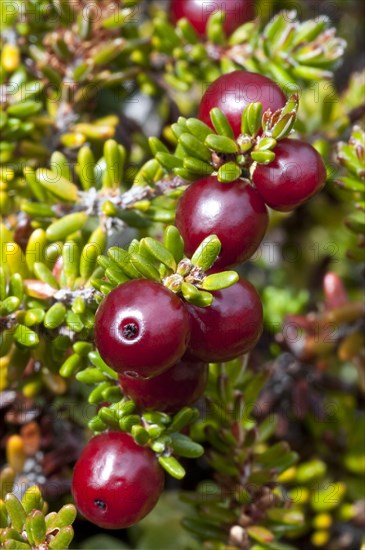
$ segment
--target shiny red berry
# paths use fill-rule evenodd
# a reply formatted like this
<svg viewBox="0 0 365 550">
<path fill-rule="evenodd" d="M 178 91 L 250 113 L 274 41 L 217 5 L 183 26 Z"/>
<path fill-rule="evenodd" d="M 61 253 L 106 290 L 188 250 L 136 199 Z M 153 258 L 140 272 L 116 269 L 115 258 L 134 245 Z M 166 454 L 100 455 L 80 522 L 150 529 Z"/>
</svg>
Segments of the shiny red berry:
<svg viewBox="0 0 365 550">
<path fill-rule="evenodd" d="M 97 436 L 91 439 L 84 449 L 75 466 L 72 483 L 72 494 L 78 509 L 86 519 L 105 529 L 119 529 L 128 527 L 139 521 L 151 511 L 157 502 L 163 489 L 164 481 L 164 473 L 157 460 L 155 455 L 150 449 L 139 446 L 129 434 L 118 432 L 109 432 Z"/>
<path fill-rule="evenodd" d="M 205 363 L 197 362 L 192 363 L 184 360 L 181 360 L 162 374 L 148 380 L 134 379 L 120 375 L 119 379 L 123 392 L 131 398 L 141 409 L 158 410 L 171 413 L 176 411 L 195 402 L 203 393 L 207 382 L 208 372 L 208 367 Z"/>
<path fill-rule="evenodd" d="M 263 324 L 263 314 L 261 300 L 254 286 L 241 278 L 236 284 L 220 291 L 213 292 L 214 300 L 211 306 L 204 308 L 186 304 L 192 321 L 192 330 L 188 353 L 206 362 L 218 362 L 231 360 L 251 350 L 257 342 L 262 332 Z"/>
<path fill-rule="evenodd" d="M 198 118 L 214 129 L 210 117 L 210 110 L 215 107 L 219 107 L 223 111 L 231 125 L 236 138 L 241 132 L 241 127 L 242 113 L 249 102 L 262 102 L 263 112 L 269 109 L 273 112 L 284 107 L 286 101 L 286 97 L 279 87 L 271 79 L 256 73 L 247 72 L 241 70 L 232 72 L 221 76 L 208 87 L 203 96 L 199 107 Z"/>
<path fill-rule="evenodd" d="M 265 204 L 255 189 L 245 181 L 237 180 L 228 184 L 220 183 L 214 175 L 193 183 L 185 192 L 179 201 L 176 214 L 176 224 L 184 240 L 186 255 L 191 256 L 204 238 L 215 233 L 221 241 L 222 249 L 213 269 L 227 267 L 244 261 L 251 257 L 262 241 L 268 224 L 268 214 Z"/>
<path fill-rule="evenodd" d="M 276 210 L 289 211 L 297 207 L 319 191 L 324 186 L 326 178 L 326 170 L 320 155 L 311 145 L 296 139 L 283 139 L 277 145 L 274 150 L 276 157 L 269 165 L 257 165 L 252 177 L 257 189 L 267 205 Z"/>
<path fill-rule="evenodd" d="M 253 0 L 221 0 L 217 1 L 197 0 L 172 0 L 170 7 L 171 18 L 173 22 L 177 22 L 181 18 L 186 17 L 200 36 L 205 36 L 206 24 L 210 15 L 215 12 L 219 11 L 223 11 L 225 15 L 224 22 L 224 30 L 229 35 L 242 24 L 255 18 Z"/>
<path fill-rule="evenodd" d="M 106 363 L 118 372 L 129 376 L 147 378 L 158 375 L 166 370 L 179 360 L 185 352 L 188 343 L 190 332 L 189 318 L 184 304 L 176 295 L 161 284 L 149 280 L 141 279 L 130 281 L 119 286 L 110 292 L 105 298 L 97 310 L 95 321 L 95 342 L 101 356 Z"/>
</svg>

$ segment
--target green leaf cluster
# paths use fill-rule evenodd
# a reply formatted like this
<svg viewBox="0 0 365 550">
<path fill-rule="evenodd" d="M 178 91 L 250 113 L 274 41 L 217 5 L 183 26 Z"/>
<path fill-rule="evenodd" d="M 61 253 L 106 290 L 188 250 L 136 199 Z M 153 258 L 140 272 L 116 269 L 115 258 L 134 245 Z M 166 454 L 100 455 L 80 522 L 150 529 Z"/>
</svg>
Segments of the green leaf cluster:
<svg viewBox="0 0 365 550">
<path fill-rule="evenodd" d="M 47 506 L 43 499 L 38 486 L 33 486 L 26 490 L 21 501 L 12 493 L 8 493 L 4 500 L 0 500 L 0 541 L 4 549 L 31 549 L 43 546 L 52 550 L 60 550 L 67 549 L 72 541 L 74 534 L 72 524 L 76 517 L 76 508 L 70 504 L 65 505 L 57 512 L 46 513 Z"/>
</svg>

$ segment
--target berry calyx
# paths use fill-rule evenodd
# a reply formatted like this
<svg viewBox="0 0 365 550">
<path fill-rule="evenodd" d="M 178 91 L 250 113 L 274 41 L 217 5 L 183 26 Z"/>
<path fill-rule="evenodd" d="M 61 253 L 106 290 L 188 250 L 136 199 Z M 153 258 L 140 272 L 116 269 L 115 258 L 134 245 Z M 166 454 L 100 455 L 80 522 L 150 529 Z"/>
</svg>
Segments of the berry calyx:
<svg viewBox="0 0 365 550">
<path fill-rule="evenodd" d="M 207 364 L 200 362 L 190 362 L 185 360 L 181 360 L 162 374 L 147 380 L 129 378 L 120 375 L 119 379 L 123 392 L 131 398 L 137 405 L 140 409 L 155 410 L 171 413 L 175 412 L 184 407 L 193 404 L 203 393 L 207 382 L 208 372 L 208 368 Z"/>
<path fill-rule="evenodd" d="M 213 292 L 214 300 L 211 306 L 207 308 L 202 308 L 189 304 L 187 306 L 191 319 L 191 336 L 188 353 L 203 361 L 214 362 L 229 361 L 251 350 L 257 342 L 262 332 L 263 326 L 263 312 L 260 298 L 254 286 L 243 278 L 232 286 L 222 290 Z"/>
<path fill-rule="evenodd" d="M 283 92 L 271 79 L 256 73 L 238 70 L 221 76 L 217 79 L 208 87 L 203 96 L 199 107 L 198 118 L 213 129 L 214 128 L 210 118 L 210 110 L 216 107 L 221 109 L 227 118 L 233 130 L 235 137 L 239 136 L 241 132 L 241 127 L 242 113 L 249 103 L 260 102 L 262 106 L 263 113 L 269 109 L 273 112 L 284 107 L 286 103 L 286 98 Z"/>
<path fill-rule="evenodd" d="M 190 333 L 189 318 L 183 302 L 172 292 L 161 284 L 153 281 L 142 279 L 129 281 L 118 286 L 108 294 L 100 305 L 95 317 L 95 341 L 99 352 L 104 361 L 116 371 L 127 376 L 147 378 L 160 374 L 169 368 L 181 358 L 186 349 Z"/>
<path fill-rule="evenodd" d="M 111 529 L 120 529 L 128 527 L 139 521 L 151 511 L 157 502 L 163 489 L 164 481 L 164 473 L 157 460 L 155 455 L 150 449 L 139 446 L 129 434 L 118 432 L 111 432 L 98 435 L 91 439 L 84 449 L 75 467 L 72 482 L 72 493 L 77 507 L 84 517 L 102 528 Z"/>
<path fill-rule="evenodd" d="M 275 159 L 267 165 L 257 165 L 253 175 L 253 181 L 257 189 L 267 205 L 276 210 L 283 211 L 288 211 L 292 210 L 307 200 L 315 194 L 324 186 L 326 179 L 326 170 L 320 155 L 311 145 L 297 139 L 282 139 L 274 149 Z"/>
<path fill-rule="evenodd" d="M 204 238 L 212 234 L 216 234 L 221 243 L 222 248 L 217 260 L 214 264 L 214 269 L 224 268 L 244 261 L 251 257 L 257 249 L 265 234 L 268 222 L 268 214 L 265 204 L 255 189 L 245 180 L 238 179 L 231 183 L 227 184 L 220 183 L 214 175 L 197 181 L 190 186 L 179 200 L 176 213 L 176 225 L 184 239 L 186 255 L 191 256 Z"/>
<path fill-rule="evenodd" d="M 242 24 L 253 19 L 255 14 L 254 13 L 253 0 L 223 0 L 212 2 L 204 0 L 172 0 L 170 10 L 172 20 L 175 24 L 181 18 L 186 17 L 200 36 L 204 36 L 207 22 L 211 14 L 219 10 L 224 12 L 224 23 L 223 25 L 225 32 L 229 35 Z"/>
</svg>

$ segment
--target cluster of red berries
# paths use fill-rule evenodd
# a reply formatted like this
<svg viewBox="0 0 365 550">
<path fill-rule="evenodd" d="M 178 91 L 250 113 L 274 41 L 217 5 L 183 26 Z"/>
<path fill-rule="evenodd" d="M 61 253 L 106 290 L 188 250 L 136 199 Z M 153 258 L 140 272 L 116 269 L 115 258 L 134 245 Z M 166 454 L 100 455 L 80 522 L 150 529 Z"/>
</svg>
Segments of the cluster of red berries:
<svg viewBox="0 0 365 550">
<path fill-rule="evenodd" d="M 108 294 L 99 307 L 95 321 L 95 341 L 100 354 L 106 363 L 119 373 L 121 385 L 125 393 L 131 397 L 140 408 L 157 409 L 168 412 L 174 412 L 196 400 L 204 390 L 207 373 L 207 363 L 230 360 L 250 350 L 258 340 L 262 329 L 262 308 L 258 294 L 252 285 L 242 279 L 231 287 L 213 292 L 214 300 L 211 306 L 204 308 L 186 303 L 162 284 L 144 279 L 137 279 L 120 285 Z"/>
<path fill-rule="evenodd" d="M 216 234 L 222 245 L 222 252 L 213 268 L 223 268 L 246 260 L 252 256 L 260 244 L 265 234 L 268 223 L 268 214 L 266 205 L 276 210 L 287 211 L 293 210 L 318 192 L 324 185 L 326 178 L 326 170 L 320 155 L 311 145 L 299 140 L 285 138 L 278 142 L 274 149 L 275 159 L 268 164 L 257 164 L 252 175 L 253 186 L 248 180 L 239 179 L 230 183 L 220 183 L 215 175 L 200 179 L 188 188 L 179 202 L 176 215 L 176 224 L 184 240 L 186 253 L 191 255 L 201 241 L 210 234 Z M 240 135 L 242 114 L 249 103 L 261 102 L 263 113 L 269 109 L 272 113 L 285 106 L 286 98 L 280 88 L 271 80 L 264 76 L 244 71 L 234 71 L 219 78 L 211 84 L 203 96 L 199 109 L 198 116 L 204 123 L 213 128 L 210 116 L 210 110 L 218 106 L 229 122 L 236 138 Z"/>
<path fill-rule="evenodd" d="M 196 401 L 204 391 L 208 374 L 208 361 L 226 361 L 246 352 L 254 346 L 262 332 L 262 307 L 258 294 L 251 284 L 243 280 L 226 289 L 214 292 L 214 302 L 209 308 L 201 308 L 184 302 L 175 294 L 161 284 L 148 280 L 137 279 L 120 285 L 108 294 L 99 307 L 95 322 L 95 334 L 96 344 L 103 359 L 119 373 L 122 390 L 142 409 L 155 409 L 168 412 L 174 412 Z M 124 528 L 140 520 L 154 507 L 163 488 L 163 473 L 153 452 L 136 444 L 129 434 L 113 432 L 94 437 L 85 448 L 76 465 L 73 478 L 73 494 L 77 507 L 87 519 L 105 528 Z"/>
<path fill-rule="evenodd" d="M 255 345 L 262 331 L 262 306 L 256 290 L 249 282 L 241 280 L 229 288 L 213 292 L 214 300 L 211 306 L 204 308 L 185 303 L 175 294 L 161 284 L 148 280 L 137 279 L 120 285 L 108 294 L 99 307 L 95 322 L 95 334 L 96 344 L 103 359 L 118 372 L 122 389 L 142 409 L 153 409 L 172 413 L 196 401 L 204 392 L 208 374 L 208 362 L 229 360 L 248 351 Z M 136 444 L 130 434 L 111 432 L 94 437 L 85 448 L 76 465 L 73 478 L 73 495 L 78 508 L 86 518 L 104 528 L 124 528 L 140 520 L 154 507 L 163 488 L 163 472 L 153 452 Z"/>
<path fill-rule="evenodd" d="M 252 349 L 260 336 L 263 322 L 260 298 L 252 285 L 243 279 L 226 289 L 213 292 L 214 300 L 211 306 L 204 308 L 186 303 L 162 284 L 144 278 L 122 284 L 110 292 L 100 305 L 95 318 L 95 341 L 100 354 L 106 363 L 118 372 L 122 389 L 140 408 L 174 412 L 198 399 L 204 391 L 207 379 L 208 363 L 228 361 Z M 257 165 L 252 175 L 253 185 L 247 180 L 239 179 L 231 183 L 222 183 L 213 175 L 193 183 L 184 193 L 177 207 L 176 224 L 184 240 L 186 255 L 191 256 L 206 236 L 216 234 L 223 248 L 212 268 L 220 269 L 240 263 L 251 257 L 262 241 L 268 224 L 267 205 L 277 210 L 290 211 L 316 193 L 324 185 L 326 172 L 320 156 L 311 145 L 293 139 L 282 139 L 275 148 L 275 160 L 267 165 Z M 73 480 L 73 493 L 76 504 L 86 518 L 104 528 L 125 528 L 142 519 L 155 505 L 163 488 L 164 475 L 155 455 L 150 449 L 137 445 L 129 434 L 110 432 L 94 437 L 85 448 L 75 468 Z M 243 71 L 237 71 L 221 77 L 210 86 L 204 95 L 199 110 L 199 118 L 211 127 L 210 110 L 219 106 L 230 123 L 237 139 L 241 131 L 241 115 L 248 103 L 261 102 L 263 110 L 275 111 L 284 107 L 286 99 L 279 87 L 267 77 Z M 208 12 L 204 20 L 193 16 L 203 3 L 196 0 L 173 0 L 172 7 L 174 19 L 187 16 L 200 35 L 204 33 Z M 231 20 L 227 9 L 226 28 L 228 33 L 253 15 L 241 20 Z M 242 6 L 250 10 L 251 2 L 241 1 Z"/>
</svg>

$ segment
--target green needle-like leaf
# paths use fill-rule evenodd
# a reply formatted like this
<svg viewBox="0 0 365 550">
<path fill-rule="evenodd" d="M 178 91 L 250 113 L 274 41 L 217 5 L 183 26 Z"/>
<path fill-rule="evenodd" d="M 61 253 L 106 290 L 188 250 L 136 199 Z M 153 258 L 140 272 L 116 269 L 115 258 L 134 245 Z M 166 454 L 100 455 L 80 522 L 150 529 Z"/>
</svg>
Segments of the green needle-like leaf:
<svg viewBox="0 0 365 550">
<path fill-rule="evenodd" d="M 41 492 L 38 486 L 35 485 L 26 490 L 21 501 L 25 511 L 28 515 L 32 510 L 42 510 L 44 503 Z"/>
<path fill-rule="evenodd" d="M 275 153 L 269 150 L 265 151 L 257 150 L 251 153 L 251 157 L 253 161 L 257 162 L 260 164 L 265 164 L 263 165 L 270 164 L 275 158 Z"/>
<path fill-rule="evenodd" d="M 183 166 L 183 161 L 178 157 L 167 152 L 157 152 L 155 156 L 156 159 L 166 170 L 170 171 L 174 169 L 174 168 L 178 168 Z"/>
<path fill-rule="evenodd" d="M 191 259 L 192 264 L 206 271 L 212 266 L 218 257 L 221 250 L 221 243 L 216 235 L 210 235 L 203 240 L 194 253 Z"/>
<path fill-rule="evenodd" d="M 108 250 L 108 255 L 126 274 L 126 275 L 132 279 L 136 278 L 140 278 L 140 272 L 136 269 L 131 261 L 131 255 L 123 249 L 116 247 L 110 247 Z M 98 260 L 99 263 L 99 257 Z"/>
<path fill-rule="evenodd" d="M 47 528 L 48 531 L 53 530 L 51 529 L 57 528 L 61 529 L 65 527 L 70 526 L 75 521 L 77 513 L 75 506 L 72 504 L 65 504 L 53 518 L 52 522 L 48 523 Z"/>
<path fill-rule="evenodd" d="M 177 270 L 176 269 L 176 262 L 172 253 L 163 245 L 161 243 L 150 237 L 146 237 L 140 241 L 140 248 L 141 252 L 145 251 L 156 260 L 157 260 L 173 271 Z"/>
<path fill-rule="evenodd" d="M 181 291 L 183 296 L 186 301 L 197 306 L 202 307 L 207 307 L 211 305 L 214 299 L 212 295 L 208 292 L 198 290 L 193 284 L 187 283 L 182 283 L 181 287 Z"/>
<path fill-rule="evenodd" d="M 45 251 L 48 243 L 46 233 L 42 228 L 38 228 L 33 231 L 30 236 L 27 244 L 26 251 L 26 261 L 28 268 L 32 271 L 35 263 L 44 261 L 46 256 Z"/>
<path fill-rule="evenodd" d="M 20 301 L 18 297 L 12 296 L 8 296 L 0 305 L 0 315 L 4 315 L 4 316 L 12 313 L 17 310 L 20 304 Z"/>
<path fill-rule="evenodd" d="M 49 544 L 49 550 L 62 550 L 67 549 L 72 541 L 74 534 L 73 528 L 70 526 L 60 529 L 57 535 L 53 538 Z"/>
<path fill-rule="evenodd" d="M 20 300 L 22 300 L 24 295 L 24 291 L 23 280 L 22 276 L 18 273 L 11 274 L 9 288 L 9 293 Z"/>
<path fill-rule="evenodd" d="M 81 332 L 84 327 L 84 325 L 79 315 L 74 312 L 75 311 L 69 310 L 66 315 L 66 323 L 69 328 L 73 331 L 79 333 L 77 332 Z"/>
<path fill-rule="evenodd" d="M 47 312 L 45 315 L 44 326 L 49 329 L 54 329 L 60 326 L 63 322 L 65 318 L 66 314 L 66 307 L 61 303 L 55 303 Z"/>
<path fill-rule="evenodd" d="M 178 230 L 175 226 L 168 225 L 164 232 L 164 245 L 166 249 L 170 251 L 175 260 L 176 263 L 180 262 L 184 255 L 184 242 Z"/>
<path fill-rule="evenodd" d="M 219 169 L 217 175 L 219 181 L 223 183 L 230 183 L 238 179 L 241 175 L 242 170 L 239 165 L 235 162 L 229 162 L 222 165 Z"/>
<path fill-rule="evenodd" d="M 72 202 L 76 202 L 78 197 L 78 191 L 77 186 L 69 181 L 59 173 L 44 168 L 36 170 L 36 177 L 38 182 L 46 189 L 61 199 Z"/>
<path fill-rule="evenodd" d="M 83 212 L 78 212 L 76 213 L 69 214 L 58 220 L 49 225 L 46 231 L 47 238 L 51 241 L 60 241 L 64 240 L 67 236 L 79 230 L 83 227 L 87 220 L 87 214 Z"/>
<path fill-rule="evenodd" d="M 183 133 L 179 138 L 179 142 L 190 156 L 194 157 L 209 163 L 211 159 L 211 154 L 209 150 L 204 143 L 191 134 L 187 133 Z"/>
<path fill-rule="evenodd" d="M 146 445 L 146 444 L 150 438 L 150 437 L 146 429 L 139 425 L 133 425 L 131 429 L 131 434 L 135 440 L 137 444 L 142 445 L 140 446 Z"/>
<path fill-rule="evenodd" d="M 171 434 L 171 445 L 174 450 L 174 453 L 181 457 L 192 458 L 198 458 L 204 454 L 204 448 L 200 444 L 196 443 L 190 438 L 182 434 L 178 433 L 173 433 L 175 434 Z"/>
<path fill-rule="evenodd" d="M 106 381 L 106 378 L 104 374 L 98 369 L 89 367 L 80 372 L 76 374 L 76 379 L 83 383 L 88 384 L 93 384 L 102 382 Z"/>
<path fill-rule="evenodd" d="M 210 111 L 210 117 L 214 128 L 219 135 L 228 137 L 229 138 L 234 139 L 234 133 L 232 128 L 228 120 L 223 112 L 217 106 Z"/>
<path fill-rule="evenodd" d="M 43 513 L 38 510 L 36 510 L 30 513 L 30 527 L 35 545 L 39 546 L 44 540 L 46 533 L 46 525 Z"/>
<path fill-rule="evenodd" d="M 215 44 L 224 44 L 225 40 L 225 34 L 223 24 L 225 17 L 225 12 L 222 10 L 218 11 L 213 11 L 209 17 L 206 26 L 206 30 L 207 38 Z"/>
<path fill-rule="evenodd" d="M 295 112 L 291 112 L 283 115 L 275 125 L 273 126 L 271 134 L 273 139 L 279 140 L 289 135 L 294 125 L 296 118 Z"/>
<path fill-rule="evenodd" d="M 250 537 L 259 542 L 265 544 L 267 544 L 273 541 L 275 537 L 273 533 L 264 527 L 260 526 L 254 526 L 247 527 L 247 531 Z"/>
<path fill-rule="evenodd" d="M 57 281 L 55 277 L 51 271 L 45 264 L 40 262 L 36 262 L 33 266 L 33 270 L 38 279 L 42 281 L 53 288 L 57 289 L 59 286 Z"/>
<path fill-rule="evenodd" d="M 70 166 L 65 155 L 64 155 L 58 151 L 54 151 L 51 156 L 50 161 L 50 167 L 54 173 L 59 175 L 69 181 L 71 178 L 71 173 Z"/>
<path fill-rule="evenodd" d="M 100 384 L 91 391 L 88 397 L 88 402 L 91 404 L 98 404 L 106 401 L 105 397 L 104 396 L 104 391 L 105 391 L 112 387 L 110 383 L 111 382 L 105 382 Z M 103 431 L 104 428 L 100 429 L 96 428 L 91 428 L 93 432 L 94 431 Z M 94 417 L 97 418 L 99 417 Z"/>
<path fill-rule="evenodd" d="M 147 261 L 145 257 L 140 254 L 136 253 L 135 254 L 131 254 L 130 261 L 134 268 L 141 274 L 139 275 L 151 280 L 160 281 L 160 275 L 158 271 L 153 264 Z"/>
<path fill-rule="evenodd" d="M 78 369 L 81 368 L 82 362 L 82 357 L 75 353 L 74 353 L 67 358 L 61 367 L 59 372 L 61 376 L 66 378 L 70 377 L 74 374 L 75 374 Z"/>
<path fill-rule="evenodd" d="M 194 118 L 190 118 L 186 120 L 186 125 L 188 129 L 191 133 L 192 134 L 201 141 L 204 142 L 205 138 L 212 132 L 211 128 L 203 122 L 198 119 Z"/>
<path fill-rule="evenodd" d="M 238 152 L 239 148 L 236 142 L 231 138 L 214 134 L 211 134 L 206 137 L 205 141 L 205 145 L 211 149 L 217 152 L 227 154 L 233 154 Z"/>
<path fill-rule="evenodd" d="M 23 528 L 25 521 L 26 517 L 26 513 L 20 501 L 16 498 L 14 494 L 8 493 L 5 498 L 5 503 L 6 509 L 10 518 L 12 526 L 19 532 L 21 532 Z"/>
<path fill-rule="evenodd" d="M 90 351 L 88 355 L 88 357 L 91 363 L 95 366 L 103 373 L 115 380 L 117 380 L 118 376 L 116 372 L 107 365 L 102 359 L 97 351 Z"/>
<path fill-rule="evenodd" d="M 185 476 L 186 472 L 185 470 L 175 457 L 167 457 L 159 456 L 158 460 L 160 464 L 166 471 L 168 473 L 173 477 L 177 479 L 181 479 Z"/>
<path fill-rule="evenodd" d="M 116 141 L 110 139 L 105 142 L 104 149 L 104 157 L 106 162 L 106 166 L 108 177 L 108 181 L 111 185 L 111 187 L 117 188 L 121 184 L 124 166 L 125 155 L 121 155 L 119 147 Z"/>
<path fill-rule="evenodd" d="M 36 347 L 39 343 L 39 337 L 37 333 L 33 331 L 29 328 L 22 324 L 18 324 L 14 332 L 14 340 L 23 346 L 28 347 Z"/>
<path fill-rule="evenodd" d="M 106 430 L 107 426 L 98 416 L 94 416 L 88 423 L 88 428 L 93 432 L 100 433 Z M 99 401 L 95 400 L 91 401 L 89 397 L 89 403 L 95 404 L 99 403 L 104 400 L 103 399 L 101 395 L 101 399 Z"/>
<path fill-rule="evenodd" d="M 206 276 L 200 286 L 203 289 L 209 291 L 214 291 L 223 289 L 233 285 L 239 280 L 239 275 L 234 271 L 226 271 Z"/>
<path fill-rule="evenodd" d="M 78 175 L 82 186 L 85 191 L 91 188 L 96 186 L 95 169 L 95 159 L 93 154 L 91 150 L 88 146 L 84 146 L 80 148 L 78 155 Z"/>
<path fill-rule="evenodd" d="M 139 415 L 127 415 L 123 417 L 122 417 L 119 422 L 119 428 L 123 431 L 125 431 L 130 432 L 133 426 L 138 425 L 140 425 L 141 421 L 141 419 Z"/>
<path fill-rule="evenodd" d="M 8 115 L 19 118 L 25 118 L 29 116 L 33 115 L 40 111 L 42 107 L 41 103 L 30 100 L 26 101 L 23 101 L 13 105 L 9 106 L 7 111 Z"/>
<path fill-rule="evenodd" d="M 211 175 L 214 171 L 214 167 L 206 162 L 202 161 L 202 160 L 191 157 L 186 157 L 183 162 L 184 167 L 189 173 L 198 175 L 203 176 L 207 176 Z"/>
<path fill-rule="evenodd" d="M 97 257 L 101 254 L 103 254 L 106 246 L 107 241 L 106 232 L 102 227 L 98 227 L 91 235 L 87 243 L 83 249 L 81 253 L 80 262 L 80 274 L 83 279 L 86 280 L 90 277 L 94 270 L 96 266 Z"/>
<path fill-rule="evenodd" d="M 169 153 L 169 151 L 165 144 L 159 139 L 156 137 L 149 137 L 148 141 L 151 151 L 155 157 L 157 153 L 161 152 L 165 153 Z"/>
<path fill-rule="evenodd" d="M 188 407 L 184 407 L 175 415 L 171 423 L 168 427 L 168 432 L 170 433 L 179 432 L 196 418 L 197 412 L 196 410 Z"/>
<path fill-rule="evenodd" d="M 24 542 L 21 542 L 17 540 L 12 539 L 8 539 L 4 544 L 4 548 L 11 550 L 21 550 L 25 549 L 29 550 L 31 548 L 30 545 Z"/>
<path fill-rule="evenodd" d="M 2 267 L 0 267 L 0 300 L 4 300 L 6 298 L 7 294 L 7 279 L 4 268 Z"/>
<path fill-rule="evenodd" d="M 118 429 L 119 427 L 119 423 L 117 415 L 114 411 L 107 407 L 102 407 L 98 412 L 98 416 L 102 421 L 102 422 L 108 426 L 113 429 Z"/>
<path fill-rule="evenodd" d="M 261 151 L 271 150 L 274 149 L 277 143 L 277 142 L 275 139 L 271 138 L 262 138 L 259 142 L 257 146 L 257 149 Z"/>
</svg>

